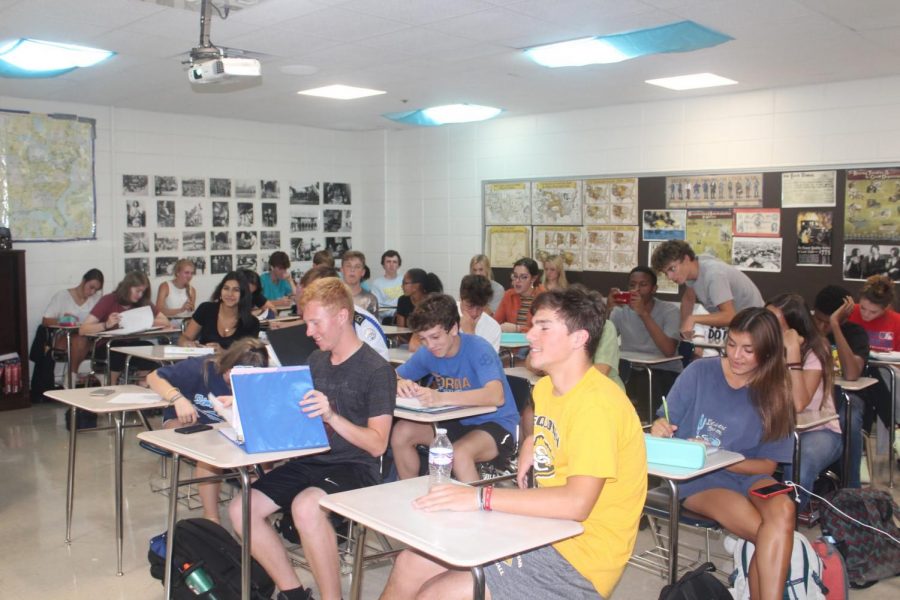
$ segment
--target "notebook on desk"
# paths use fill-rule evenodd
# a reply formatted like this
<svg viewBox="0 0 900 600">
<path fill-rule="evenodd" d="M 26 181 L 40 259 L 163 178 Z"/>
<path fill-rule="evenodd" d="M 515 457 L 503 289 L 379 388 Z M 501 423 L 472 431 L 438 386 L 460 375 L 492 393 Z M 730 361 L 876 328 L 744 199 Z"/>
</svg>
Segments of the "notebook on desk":
<svg viewBox="0 0 900 600">
<path fill-rule="evenodd" d="M 444 406 L 434 406 L 430 407 L 422 405 L 419 399 L 415 397 L 409 398 L 403 398 L 398 396 L 396 399 L 396 408 L 406 410 L 429 414 L 438 414 L 464 408 L 461 406 L 456 405 Z"/>
<path fill-rule="evenodd" d="M 254 453 L 317 448 L 328 449 L 329 443 L 321 417 L 311 418 L 304 413 L 299 405 L 301 398 L 314 387 L 308 367 L 302 366 L 264 368 L 235 368 L 231 370 L 230 378 L 234 400 L 230 422 L 232 426 L 219 429 L 219 431 L 249 453 Z"/>
<path fill-rule="evenodd" d="M 310 354 L 318 348 L 315 341 L 307 335 L 307 327 L 305 323 L 294 327 L 270 330 L 267 334 L 268 340 L 279 363 L 283 366 L 307 365 Z"/>
</svg>

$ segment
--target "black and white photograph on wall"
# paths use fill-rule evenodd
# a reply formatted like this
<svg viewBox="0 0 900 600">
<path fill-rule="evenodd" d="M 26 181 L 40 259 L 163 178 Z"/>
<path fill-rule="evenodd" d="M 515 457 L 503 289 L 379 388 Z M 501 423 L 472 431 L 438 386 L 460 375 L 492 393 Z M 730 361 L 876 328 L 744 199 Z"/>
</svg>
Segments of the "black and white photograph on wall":
<svg viewBox="0 0 900 600">
<path fill-rule="evenodd" d="M 237 210 L 238 218 L 237 223 L 238 227 L 249 227 L 254 225 L 254 208 L 252 203 L 246 202 L 237 202 Z"/>
<path fill-rule="evenodd" d="M 258 244 L 258 234 L 253 231 L 243 231 L 243 230 L 236 233 L 237 250 L 249 250 L 256 249 Z"/>
<path fill-rule="evenodd" d="M 277 227 L 277 203 L 262 203 L 261 208 L 261 212 L 262 226 L 267 227 Z"/>
<path fill-rule="evenodd" d="M 212 223 L 213 227 L 228 227 L 230 223 L 230 216 L 229 203 L 225 201 L 214 201 L 212 204 Z"/>
<path fill-rule="evenodd" d="M 231 250 L 231 232 L 227 231 L 215 231 L 210 233 L 210 250 L 214 251 Z"/>
<path fill-rule="evenodd" d="M 167 257 L 155 257 L 155 273 L 157 277 L 168 277 L 173 275 L 174 266 L 178 259 L 178 257 L 172 256 Z"/>
<path fill-rule="evenodd" d="M 352 249 L 351 237 L 348 236 L 340 237 L 325 236 L 325 249 L 331 251 L 335 259 L 341 259 L 345 252 Z"/>
<path fill-rule="evenodd" d="M 262 231 L 260 234 L 260 249 L 265 250 L 276 250 L 281 247 L 280 231 Z"/>
<path fill-rule="evenodd" d="M 158 176 L 158 175 L 154 177 L 154 190 L 156 196 L 177 196 L 179 189 L 177 176 Z"/>
<path fill-rule="evenodd" d="M 292 183 L 289 186 L 289 196 L 290 204 L 294 205 L 298 204 L 303 205 L 320 205 L 320 184 L 317 182 L 312 184 Z"/>
<path fill-rule="evenodd" d="M 322 240 L 317 238 L 291 238 L 290 242 L 291 250 L 291 260 L 298 261 L 311 261 L 314 254 L 323 248 Z"/>
<path fill-rule="evenodd" d="M 128 254 L 149 252 L 149 247 L 147 233 L 143 232 L 130 232 L 128 233 L 124 233 L 124 253 Z"/>
<path fill-rule="evenodd" d="M 157 200 L 157 226 L 160 227 L 170 228 L 175 227 L 175 200 Z"/>
<path fill-rule="evenodd" d="M 178 252 L 179 236 L 176 234 L 166 234 L 154 233 L 154 248 L 155 252 Z"/>
<path fill-rule="evenodd" d="M 280 188 L 278 180 L 260 180 L 260 184 L 261 198 L 266 199 L 276 199 L 280 197 Z"/>
<path fill-rule="evenodd" d="M 350 186 L 351 185 L 343 183 L 324 183 L 324 204 L 339 205 L 351 205 Z"/>
<path fill-rule="evenodd" d="M 291 277 L 295 282 L 299 282 L 304 274 L 305 273 L 304 269 L 300 267 L 298 263 L 295 262 L 290 270 Z"/>
<path fill-rule="evenodd" d="M 780 272 L 782 263 L 782 238 L 746 238 L 734 237 L 733 241 L 732 254 L 732 264 L 742 271 L 749 271 Z"/>
<path fill-rule="evenodd" d="M 182 196 L 187 197 L 205 197 L 205 179 L 199 178 L 186 178 L 182 180 Z"/>
<path fill-rule="evenodd" d="M 209 183 L 210 197 L 215 198 L 230 198 L 232 186 L 231 179 L 223 178 L 209 178 Z"/>
<path fill-rule="evenodd" d="M 211 273 L 212 275 L 221 274 L 225 274 L 233 270 L 232 265 L 232 255 L 228 254 L 229 255 L 211 255 L 210 259 Z"/>
<path fill-rule="evenodd" d="M 146 227 L 146 208 L 143 200 L 132 199 L 134 200 L 126 200 L 127 216 L 127 226 L 130 228 L 141 228 Z"/>
<path fill-rule="evenodd" d="M 182 232 L 182 247 L 184 252 L 189 252 L 206 251 L 206 237 L 205 232 Z"/>
<path fill-rule="evenodd" d="M 845 280 L 864 280 L 873 275 L 886 275 L 896 282 L 900 280 L 900 245 L 894 242 L 886 243 L 844 244 L 843 276 Z"/>
<path fill-rule="evenodd" d="M 134 271 L 144 273 L 149 275 L 149 258 L 143 257 L 136 257 L 134 258 L 128 258 L 124 259 L 124 268 L 126 273 L 132 272 Z"/>
<path fill-rule="evenodd" d="M 235 192 L 235 197 L 240 198 L 257 198 L 257 180 L 235 180 L 235 184 L 234 188 Z"/>
<path fill-rule="evenodd" d="M 832 266 L 832 239 L 833 217 L 832 211 L 821 211 L 803 210 L 798 212 L 797 219 L 797 266 Z"/>
<path fill-rule="evenodd" d="M 269 271 L 268 261 L 271 253 L 265 253 L 263 254 L 259 254 L 258 259 L 258 270 L 260 274 L 264 273 Z"/>
<path fill-rule="evenodd" d="M 290 229 L 291 233 L 302 232 L 318 231 L 319 214 L 317 209 L 312 209 L 295 206 L 290 207 Z"/>
<path fill-rule="evenodd" d="M 149 177 L 146 175 L 122 175 L 122 187 L 123 195 L 130 196 L 147 196 L 149 193 Z"/>
<path fill-rule="evenodd" d="M 189 203 L 185 209 L 184 216 L 184 226 L 189 228 L 192 227 L 202 227 L 203 223 L 203 211 L 201 203 Z"/>
<path fill-rule="evenodd" d="M 349 233 L 352 231 L 351 226 L 351 210 L 327 209 L 323 211 L 324 232 L 336 232 Z"/>
<path fill-rule="evenodd" d="M 192 261 L 195 267 L 195 275 L 205 275 L 207 270 L 207 259 L 203 256 L 187 256 L 187 258 Z"/>
<path fill-rule="evenodd" d="M 257 256 L 254 254 L 240 254 L 236 256 L 236 269 L 245 269 L 253 271 L 257 271 Z"/>
</svg>

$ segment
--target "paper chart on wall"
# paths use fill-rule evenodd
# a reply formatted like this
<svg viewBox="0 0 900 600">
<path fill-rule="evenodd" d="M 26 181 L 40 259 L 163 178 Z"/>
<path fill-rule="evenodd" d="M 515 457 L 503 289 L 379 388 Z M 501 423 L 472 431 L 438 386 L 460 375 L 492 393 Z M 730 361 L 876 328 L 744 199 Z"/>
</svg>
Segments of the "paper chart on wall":
<svg viewBox="0 0 900 600">
<path fill-rule="evenodd" d="M 762 174 L 745 174 L 666 177 L 666 207 L 671 208 L 718 208 L 741 207 L 762 207 L 763 183 Z"/>
<path fill-rule="evenodd" d="M 501 183 L 485 183 L 483 190 L 484 197 L 485 225 L 513 225 L 531 223 L 531 182 L 503 182 Z"/>
<path fill-rule="evenodd" d="M 697 254 L 705 254 L 714 256 L 727 263 L 731 263 L 732 237 L 732 224 L 733 216 L 731 210 L 688 210 L 687 217 L 686 240 L 692 247 Z"/>
<path fill-rule="evenodd" d="M 564 262 L 566 270 L 578 271 L 583 269 L 583 229 L 579 227 L 534 227 L 533 238 L 533 252 L 532 257 L 540 263 L 553 256 L 561 256 Z"/>
<path fill-rule="evenodd" d="M 844 234 L 845 240 L 878 240 L 895 242 L 900 241 L 900 168 L 886 168 L 884 169 L 864 169 L 848 170 L 846 174 L 846 184 Z"/>
<path fill-rule="evenodd" d="M 584 181 L 583 208 L 583 224 L 588 225 L 637 225 L 638 215 L 637 199 L 638 195 L 638 178 L 609 178 L 607 179 L 588 179 Z"/>
<path fill-rule="evenodd" d="M 585 234 L 583 260 L 583 268 L 588 271 L 629 272 L 638 262 L 638 250 L 639 228 L 635 226 L 589 226 L 584 228 Z"/>
<path fill-rule="evenodd" d="M 535 225 L 580 225 L 582 218 L 582 180 L 553 180 L 534 182 L 532 186 L 532 218 L 531 222 Z"/>
<path fill-rule="evenodd" d="M 512 267 L 515 261 L 530 254 L 531 246 L 531 227 L 525 226 L 488 226 L 485 232 L 485 251 L 494 267 Z"/>
</svg>

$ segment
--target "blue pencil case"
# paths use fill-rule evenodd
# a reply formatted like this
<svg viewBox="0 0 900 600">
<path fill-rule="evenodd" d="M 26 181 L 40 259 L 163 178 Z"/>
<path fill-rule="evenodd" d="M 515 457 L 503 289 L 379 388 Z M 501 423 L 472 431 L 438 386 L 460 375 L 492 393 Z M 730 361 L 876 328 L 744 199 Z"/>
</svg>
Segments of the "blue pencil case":
<svg viewBox="0 0 900 600">
<path fill-rule="evenodd" d="M 525 333 L 505 332 L 501 334 L 501 346 L 505 345 L 526 344 L 528 343 Z"/>
<path fill-rule="evenodd" d="M 706 444 L 674 438 L 661 438 L 645 434 L 645 441 L 648 463 L 691 469 L 699 469 L 705 465 L 706 453 Z"/>
</svg>

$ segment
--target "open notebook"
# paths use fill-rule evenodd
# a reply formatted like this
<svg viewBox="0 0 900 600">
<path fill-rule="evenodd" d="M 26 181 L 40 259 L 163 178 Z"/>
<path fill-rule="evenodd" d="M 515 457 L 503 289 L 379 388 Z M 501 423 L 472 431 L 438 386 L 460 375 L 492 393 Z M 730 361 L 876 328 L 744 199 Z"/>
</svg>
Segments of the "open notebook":
<svg viewBox="0 0 900 600">
<path fill-rule="evenodd" d="M 234 399 L 232 418 L 227 420 L 233 426 L 221 428 L 220 432 L 250 453 L 303 449 L 329 448 L 329 443 L 321 417 L 309 418 L 298 404 L 305 394 L 314 387 L 309 369 L 303 365 L 271 368 L 247 368 L 235 367 L 231 372 L 230 377 Z"/>
<path fill-rule="evenodd" d="M 398 396 L 396 399 L 396 408 L 406 410 L 430 414 L 437 414 L 451 411 L 459 409 L 464 407 L 455 405 L 431 407 L 423 406 L 418 398 L 403 398 Z"/>
</svg>

